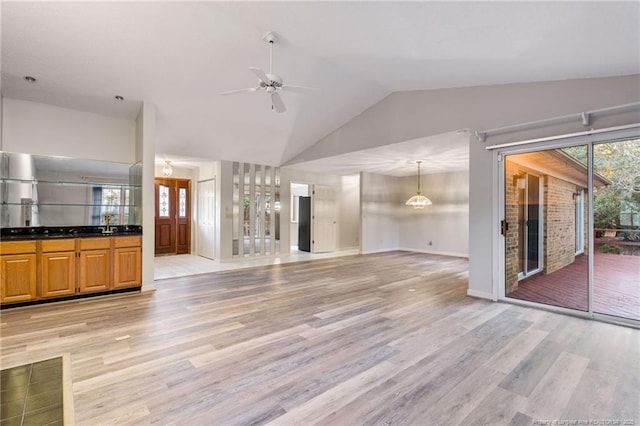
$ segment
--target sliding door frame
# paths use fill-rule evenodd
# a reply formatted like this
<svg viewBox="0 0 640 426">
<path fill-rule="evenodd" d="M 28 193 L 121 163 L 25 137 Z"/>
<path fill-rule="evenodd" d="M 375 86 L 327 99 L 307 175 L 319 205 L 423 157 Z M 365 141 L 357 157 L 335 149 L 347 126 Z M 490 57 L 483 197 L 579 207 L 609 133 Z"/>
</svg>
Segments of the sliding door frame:
<svg viewBox="0 0 640 426">
<path fill-rule="evenodd" d="M 523 219 L 526 224 L 527 230 L 523 237 L 523 264 L 522 271 L 518 270 L 518 280 L 523 279 L 542 272 L 544 268 L 544 237 L 542 232 L 545 226 L 544 209 L 544 183 L 542 174 L 537 173 L 527 172 L 524 177 L 525 181 L 523 207 Z M 538 180 L 537 189 L 537 195 L 538 199 L 537 208 L 537 240 L 535 241 L 537 257 L 536 262 L 536 268 L 529 270 L 529 253 L 531 247 L 529 221 L 529 214 L 531 206 L 529 202 L 530 188 L 530 177 L 533 176 Z"/>
<path fill-rule="evenodd" d="M 495 199 L 497 203 L 494 209 L 494 229 L 493 236 L 494 258 L 497 265 L 493 291 L 494 296 L 497 300 L 519 305 L 533 307 L 559 313 L 640 328 L 640 320 L 637 320 L 593 312 L 594 235 L 593 210 L 593 148 L 595 144 L 640 138 L 640 128 L 634 127 L 629 129 L 605 131 L 599 131 L 593 134 L 572 136 L 573 135 L 561 136 L 555 139 L 528 143 L 516 143 L 510 146 L 498 147 L 494 148 L 494 174 L 498 174 L 494 188 L 497 192 Z M 588 256 L 588 308 L 587 312 L 506 297 L 506 275 L 505 237 L 500 231 L 500 223 L 506 217 L 505 204 L 505 156 L 516 154 L 569 147 L 579 145 L 586 145 L 588 150 L 588 214 L 589 221 L 588 232 L 588 251 L 585 251 Z"/>
</svg>

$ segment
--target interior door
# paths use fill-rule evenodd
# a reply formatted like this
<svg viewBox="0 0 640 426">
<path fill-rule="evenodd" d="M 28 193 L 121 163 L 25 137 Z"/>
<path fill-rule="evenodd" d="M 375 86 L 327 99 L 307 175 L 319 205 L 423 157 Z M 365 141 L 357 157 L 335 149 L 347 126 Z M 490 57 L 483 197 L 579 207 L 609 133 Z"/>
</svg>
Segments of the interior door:
<svg viewBox="0 0 640 426">
<path fill-rule="evenodd" d="M 300 251 L 311 252 L 311 197 L 307 196 L 298 196 L 298 248 Z"/>
<path fill-rule="evenodd" d="M 336 250 L 336 202 L 334 189 L 328 186 L 312 185 L 312 250 L 314 253 L 329 252 Z"/>
<path fill-rule="evenodd" d="M 197 241 L 198 245 L 198 255 L 214 260 L 215 252 L 215 181 L 214 179 L 198 182 L 198 237 Z"/>
<path fill-rule="evenodd" d="M 173 254 L 177 253 L 176 246 L 176 194 L 173 180 L 169 179 L 155 179 L 155 254 Z"/>
</svg>

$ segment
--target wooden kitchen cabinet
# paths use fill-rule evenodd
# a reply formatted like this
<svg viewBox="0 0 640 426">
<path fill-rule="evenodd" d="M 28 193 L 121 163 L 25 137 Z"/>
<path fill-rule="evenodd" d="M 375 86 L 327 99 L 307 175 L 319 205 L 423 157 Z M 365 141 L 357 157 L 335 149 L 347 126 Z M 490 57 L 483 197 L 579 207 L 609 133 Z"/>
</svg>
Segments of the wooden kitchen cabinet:
<svg viewBox="0 0 640 426">
<path fill-rule="evenodd" d="M 142 282 L 142 240 L 141 235 L 126 235 L 82 238 L 51 238 L 23 241 L 0 241 L 1 291 L 0 304 L 8 304 L 60 297 L 68 297 L 78 293 L 98 293 L 130 288 L 140 287 Z"/>
<path fill-rule="evenodd" d="M 113 282 L 114 288 L 121 288 L 141 285 L 141 236 L 127 236 L 125 237 L 114 237 L 114 247 L 113 251 L 114 267 L 114 273 Z"/>
<path fill-rule="evenodd" d="M 37 258 L 35 241 L 18 241 L 14 242 L 0 242 L 0 303 L 6 303 L 28 301 L 36 298 Z"/>
<path fill-rule="evenodd" d="M 76 239 L 61 239 L 59 240 L 45 240 L 41 241 L 41 252 L 39 264 L 40 278 L 39 297 L 50 297 L 70 295 L 74 294 L 76 290 Z"/>
<path fill-rule="evenodd" d="M 108 290 L 111 288 L 111 238 L 103 237 L 97 237 L 95 238 L 81 238 L 78 245 L 79 255 L 78 291 L 81 293 Z"/>
</svg>

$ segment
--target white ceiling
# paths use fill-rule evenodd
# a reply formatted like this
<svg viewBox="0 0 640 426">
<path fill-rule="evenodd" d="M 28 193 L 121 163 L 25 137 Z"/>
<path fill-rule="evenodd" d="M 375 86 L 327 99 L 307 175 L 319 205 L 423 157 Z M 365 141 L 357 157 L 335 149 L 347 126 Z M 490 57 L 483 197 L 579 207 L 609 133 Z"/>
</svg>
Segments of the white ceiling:
<svg viewBox="0 0 640 426">
<path fill-rule="evenodd" d="M 164 159 L 177 155 L 196 158 L 234 160 L 274 165 L 281 164 L 394 91 L 632 74 L 640 73 L 640 2 L 165 2 L 2 2 L 2 95 L 132 118 L 143 99 L 157 107 L 156 153 Z M 268 49 L 261 36 L 270 29 L 281 36 L 274 53 L 274 70 L 289 84 L 317 87 L 321 90 L 307 94 L 283 93 L 288 112 L 275 114 L 265 93 L 249 93 L 223 97 L 218 93 L 256 85 L 248 66 L 268 68 Z M 23 80 L 24 75 L 36 76 L 38 83 L 29 85 Z M 127 101 L 118 104 L 112 96 L 123 95 Z"/>
<path fill-rule="evenodd" d="M 454 132 L 383 146 L 295 164 L 286 168 L 303 170 L 309 172 L 325 172 L 344 176 L 364 172 L 376 173 L 400 177 L 415 175 L 417 171 L 417 161 L 421 161 L 421 174 L 429 174 L 469 170 L 469 134 L 467 130 L 460 130 Z"/>
</svg>

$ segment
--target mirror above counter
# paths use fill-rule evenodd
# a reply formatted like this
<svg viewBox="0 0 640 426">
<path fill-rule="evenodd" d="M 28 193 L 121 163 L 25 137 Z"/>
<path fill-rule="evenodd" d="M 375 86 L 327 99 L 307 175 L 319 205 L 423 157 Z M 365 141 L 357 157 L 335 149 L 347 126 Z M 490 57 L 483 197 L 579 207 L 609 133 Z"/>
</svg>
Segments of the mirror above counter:
<svg viewBox="0 0 640 426">
<path fill-rule="evenodd" d="M 142 167 L 141 163 L 131 164 L 6 152 L 0 151 L 0 224 L 2 228 L 31 227 L 82 226 L 112 226 L 141 225 L 141 191 Z"/>
</svg>

